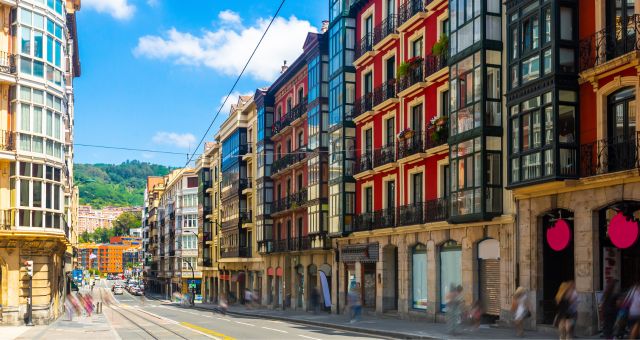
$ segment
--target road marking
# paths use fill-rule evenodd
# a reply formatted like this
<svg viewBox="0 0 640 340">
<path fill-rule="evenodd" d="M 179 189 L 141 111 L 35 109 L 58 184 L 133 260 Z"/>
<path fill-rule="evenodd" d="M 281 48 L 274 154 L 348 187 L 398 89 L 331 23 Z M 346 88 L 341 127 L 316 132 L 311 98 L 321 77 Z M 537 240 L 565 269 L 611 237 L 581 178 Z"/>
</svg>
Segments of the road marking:
<svg viewBox="0 0 640 340">
<path fill-rule="evenodd" d="M 284 323 L 282 321 L 272 320 L 267 320 L 268 322 L 275 323 L 280 323 L 278 324 Z"/>
<path fill-rule="evenodd" d="M 224 318 L 216 317 L 218 320 L 227 321 L 227 322 L 231 322 L 231 320 Z"/>
<path fill-rule="evenodd" d="M 266 327 L 262 326 L 264 327 L 261 327 L 261 328 L 270 330 L 283 333 L 289 333 L 286 331 L 277 329 Z"/>
<path fill-rule="evenodd" d="M 180 322 L 181 325 L 193 330 L 197 331 L 210 337 L 216 337 L 220 339 L 227 340 L 235 340 L 235 338 L 231 337 L 215 331 L 186 322 Z"/>
<path fill-rule="evenodd" d="M 304 338 L 316 340 L 321 340 L 321 339 L 308 336 L 304 335 L 298 334 L 299 336 Z"/>
<path fill-rule="evenodd" d="M 243 322 L 238 321 L 234 321 L 235 323 L 245 325 L 254 327 L 255 325 Z"/>
</svg>

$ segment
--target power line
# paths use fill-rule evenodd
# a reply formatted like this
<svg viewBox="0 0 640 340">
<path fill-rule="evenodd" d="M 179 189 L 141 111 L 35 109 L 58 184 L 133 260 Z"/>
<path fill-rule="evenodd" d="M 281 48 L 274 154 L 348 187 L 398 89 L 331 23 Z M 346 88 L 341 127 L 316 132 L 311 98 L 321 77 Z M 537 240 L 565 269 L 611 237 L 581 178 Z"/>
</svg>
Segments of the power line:
<svg viewBox="0 0 640 340">
<path fill-rule="evenodd" d="M 213 126 L 221 111 L 224 107 L 229 98 L 233 92 L 244 73 L 249 64 L 270 28 L 272 24 L 278 15 L 284 4 L 286 0 L 282 0 L 275 13 L 272 17 L 270 21 L 258 42 L 231 88 L 215 114 L 213 119 L 209 125 L 207 129 L 200 140 L 198 144 L 184 166 L 185 169 L 193 159 L 197 152 L 199 148 L 202 144 Z"/>
<path fill-rule="evenodd" d="M 189 153 L 184 153 L 165 151 L 153 150 L 128 147 L 122 147 L 102 145 L 74 143 L 74 146 L 80 146 L 97 148 L 110 149 L 120 150 L 133 151 L 137 151 L 154 153 L 171 154 L 176 155 L 180 155 L 184 156 L 185 155 L 189 156 Z"/>
</svg>

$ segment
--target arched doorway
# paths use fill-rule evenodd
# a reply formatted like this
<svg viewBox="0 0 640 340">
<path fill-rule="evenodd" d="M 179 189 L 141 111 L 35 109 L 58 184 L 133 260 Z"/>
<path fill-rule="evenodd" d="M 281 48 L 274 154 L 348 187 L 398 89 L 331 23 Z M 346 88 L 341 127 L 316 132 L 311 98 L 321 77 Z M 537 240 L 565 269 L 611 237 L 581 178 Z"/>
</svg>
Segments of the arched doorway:
<svg viewBox="0 0 640 340">
<path fill-rule="evenodd" d="M 389 244 L 383 248 L 383 269 L 382 278 L 383 282 L 382 287 L 383 292 L 382 307 L 383 311 L 393 310 L 397 310 L 398 306 L 398 250 L 396 246 Z"/>
<path fill-rule="evenodd" d="M 478 287 L 479 299 L 484 309 L 486 315 L 494 319 L 500 316 L 500 243 L 497 239 L 488 238 L 478 243 L 477 251 L 478 265 Z"/>
<path fill-rule="evenodd" d="M 461 255 L 461 245 L 452 239 L 442 244 L 439 251 L 440 257 L 440 311 L 446 312 L 446 308 L 447 294 L 453 289 L 462 284 Z"/>
<path fill-rule="evenodd" d="M 542 288 L 542 312 L 539 321 L 545 324 L 552 324 L 556 313 L 556 308 L 555 295 L 562 282 L 572 280 L 574 280 L 574 242 L 573 213 L 564 209 L 556 209 L 542 216 L 541 236 L 543 261 L 542 262 L 542 271 L 543 275 L 539 278 L 542 281 L 539 283 Z"/>
<path fill-rule="evenodd" d="M 640 241 L 638 241 L 638 222 L 640 218 L 640 202 L 623 201 L 609 206 L 599 211 L 600 269 L 601 277 L 600 284 L 603 291 L 610 280 L 617 280 L 616 291 L 625 291 L 640 281 Z"/>
<path fill-rule="evenodd" d="M 607 122 L 608 146 L 606 150 L 601 150 L 601 152 L 607 152 L 608 165 L 607 170 L 610 172 L 635 168 L 636 162 L 637 145 L 636 136 L 636 108 L 635 87 L 627 87 L 619 90 L 608 96 L 607 100 L 608 104 L 607 109 L 608 113 Z"/>
<path fill-rule="evenodd" d="M 321 295 L 321 293 L 318 288 L 318 267 L 314 264 L 310 264 L 307 268 L 307 288 L 309 301 L 307 310 L 313 310 L 314 307 L 311 298 L 312 294 L 316 294 Z"/>
<path fill-rule="evenodd" d="M 428 305 L 428 288 L 427 281 L 428 283 L 427 258 L 427 247 L 421 243 L 417 243 L 411 250 L 412 286 L 412 308 L 422 310 L 426 310 Z"/>
</svg>

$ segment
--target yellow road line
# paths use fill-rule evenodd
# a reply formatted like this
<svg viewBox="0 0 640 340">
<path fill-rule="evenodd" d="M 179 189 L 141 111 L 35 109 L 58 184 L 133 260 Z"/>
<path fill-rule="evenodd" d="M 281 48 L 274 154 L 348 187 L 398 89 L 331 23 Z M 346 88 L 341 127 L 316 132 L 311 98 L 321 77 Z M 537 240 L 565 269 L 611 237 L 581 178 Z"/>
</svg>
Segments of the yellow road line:
<svg viewBox="0 0 640 340">
<path fill-rule="evenodd" d="M 237 340 L 234 338 L 215 331 L 202 327 L 186 322 L 180 322 L 180 324 L 184 326 L 201 332 L 210 335 L 217 337 L 224 340 Z"/>
</svg>

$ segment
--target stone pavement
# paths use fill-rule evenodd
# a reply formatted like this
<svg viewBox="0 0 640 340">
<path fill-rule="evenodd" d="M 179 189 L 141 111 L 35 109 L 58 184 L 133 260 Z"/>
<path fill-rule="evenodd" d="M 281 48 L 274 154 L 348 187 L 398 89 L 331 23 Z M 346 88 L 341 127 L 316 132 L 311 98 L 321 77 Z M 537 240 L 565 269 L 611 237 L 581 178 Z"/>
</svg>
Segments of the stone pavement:
<svg viewBox="0 0 640 340">
<path fill-rule="evenodd" d="M 317 314 L 287 310 L 275 310 L 263 308 L 250 309 L 240 305 L 229 306 L 228 313 L 251 317 L 258 317 L 309 325 L 332 328 L 386 337 L 408 339 L 448 339 L 452 338 L 461 339 L 510 339 L 515 338 L 515 331 L 511 328 L 498 327 L 486 325 L 481 325 L 479 329 L 467 330 L 462 330 L 453 335 L 448 333 L 446 324 L 421 321 L 404 320 L 393 317 L 382 317 L 364 314 L 360 322 L 350 323 L 346 315 L 338 315 L 321 312 Z M 556 332 L 525 331 L 525 337 L 536 339 L 557 339 Z M 202 303 L 195 306 L 196 309 L 211 310 L 217 309 L 217 305 Z M 149 294 L 145 294 L 150 298 L 162 300 L 160 296 Z M 164 300 L 167 304 L 170 301 Z"/>
<path fill-rule="evenodd" d="M 87 316 L 74 317 L 72 321 L 66 320 L 66 314 L 51 324 L 46 326 L 39 326 L 31 327 L 23 326 L 15 327 L 21 331 L 19 334 L 9 337 L 9 339 L 72 339 L 85 340 L 89 337 L 102 340 L 121 339 L 112 328 L 104 314 L 93 314 L 91 317 Z M 4 333 L 4 327 L 0 330 Z"/>
</svg>

